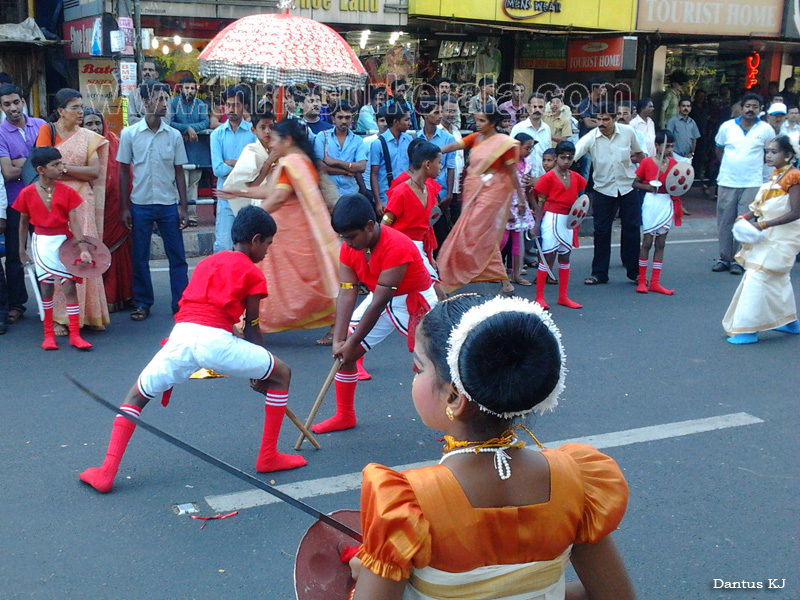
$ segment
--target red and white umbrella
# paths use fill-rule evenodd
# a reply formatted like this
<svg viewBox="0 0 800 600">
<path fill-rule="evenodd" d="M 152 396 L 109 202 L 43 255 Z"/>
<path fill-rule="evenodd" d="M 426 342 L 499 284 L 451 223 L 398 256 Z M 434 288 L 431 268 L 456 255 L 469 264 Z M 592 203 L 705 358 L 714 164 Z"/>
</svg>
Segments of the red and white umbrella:
<svg viewBox="0 0 800 600">
<path fill-rule="evenodd" d="M 360 61 L 348 44 L 339 34 L 326 25 L 304 17 L 284 13 L 251 15 L 235 21 L 216 35 L 199 56 L 201 74 L 205 76 L 218 75 L 240 80 L 247 79 L 274 83 L 283 86 L 307 81 L 315 85 L 349 87 L 362 87 L 366 81 L 367 75 Z"/>
</svg>

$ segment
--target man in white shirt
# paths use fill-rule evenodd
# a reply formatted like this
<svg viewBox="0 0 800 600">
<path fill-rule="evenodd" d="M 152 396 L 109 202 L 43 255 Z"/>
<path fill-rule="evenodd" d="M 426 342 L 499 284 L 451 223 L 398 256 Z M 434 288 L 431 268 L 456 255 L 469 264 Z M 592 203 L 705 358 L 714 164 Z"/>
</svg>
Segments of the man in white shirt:
<svg viewBox="0 0 800 600">
<path fill-rule="evenodd" d="M 747 212 L 749 204 L 753 201 L 763 181 L 764 151 L 768 143 L 776 136 L 772 127 L 758 118 L 762 105 L 762 99 L 758 94 L 748 93 L 741 98 L 742 112 L 741 116 L 724 122 L 720 127 L 715 139 L 717 157 L 721 161 L 717 180 L 718 186 L 718 195 L 716 211 L 720 253 L 719 258 L 712 268 L 714 272 L 730 271 L 732 275 L 741 275 L 743 270 L 739 263 L 732 262 L 739 245 L 733 237 L 732 228 L 736 216 Z"/>
<path fill-rule="evenodd" d="M 585 154 L 590 154 L 592 160 L 594 184 L 593 200 L 594 228 L 594 253 L 591 276 L 584 281 L 585 285 L 607 284 L 611 249 L 611 233 L 613 221 L 618 208 L 621 222 L 621 256 L 629 279 L 636 281 L 638 277 L 638 260 L 640 245 L 641 207 L 638 194 L 632 185 L 636 177 L 633 161 L 640 162 L 644 157 L 635 132 L 631 126 L 615 123 L 616 110 L 613 104 L 602 102 L 598 109 L 596 119 L 598 126 L 581 137 L 576 146 L 575 161 Z"/>
<path fill-rule="evenodd" d="M 440 207 L 444 213 L 434 226 L 434 232 L 440 248 L 450 229 L 460 215 L 461 207 L 460 193 L 461 177 L 465 164 L 464 150 L 454 151 L 455 159 L 455 167 L 452 199 L 449 204 L 442 203 Z M 442 104 L 441 122 L 438 127 L 446 131 L 458 142 L 463 138 L 458 126 L 460 119 L 460 113 L 458 107 L 458 100 L 452 96 L 441 96 L 440 100 Z"/>
<path fill-rule="evenodd" d="M 526 161 L 530 168 L 531 176 L 537 178 L 543 175 L 542 157 L 545 150 L 552 146 L 551 128 L 542 119 L 545 108 L 545 96 L 540 93 L 534 93 L 529 96 L 528 103 L 528 118 L 516 124 L 512 129 L 510 134 L 512 138 L 519 133 L 525 133 L 531 136 L 535 141 L 533 148 Z"/>
<path fill-rule="evenodd" d="M 793 134 L 797 135 L 800 134 L 800 109 L 796 106 L 788 106 L 786 119 L 781 126 L 781 134 Z"/>
<path fill-rule="evenodd" d="M 650 98 L 642 98 L 637 103 L 637 115 L 628 123 L 645 138 L 646 145 L 644 149 L 650 157 L 655 155 L 655 124 L 651 117 L 654 111 L 654 104 Z"/>
</svg>

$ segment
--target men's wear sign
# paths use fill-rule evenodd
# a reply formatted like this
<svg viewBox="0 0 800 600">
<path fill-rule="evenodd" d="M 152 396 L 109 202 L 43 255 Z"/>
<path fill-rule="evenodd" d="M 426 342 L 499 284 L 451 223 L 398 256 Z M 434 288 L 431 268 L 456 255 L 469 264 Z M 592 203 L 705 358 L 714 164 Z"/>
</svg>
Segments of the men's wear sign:
<svg viewBox="0 0 800 600">
<path fill-rule="evenodd" d="M 782 0 L 638 0 L 637 29 L 645 31 L 658 31 L 662 33 L 674 33 L 755 36 L 768 36 L 772 37 L 780 35 L 784 7 Z M 797 5 L 797 0 L 787 0 L 786 5 Z"/>
</svg>

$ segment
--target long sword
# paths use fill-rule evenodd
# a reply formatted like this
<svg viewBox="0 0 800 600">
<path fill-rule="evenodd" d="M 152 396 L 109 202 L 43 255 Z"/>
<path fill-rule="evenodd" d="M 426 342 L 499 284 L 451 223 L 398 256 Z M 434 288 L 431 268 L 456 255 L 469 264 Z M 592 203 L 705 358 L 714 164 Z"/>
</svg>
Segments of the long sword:
<svg viewBox="0 0 800 600">
<path fill-rule="evenodd" d="M 67 373 L 65 376 L 78 388 L 95 401 L 105 407 L 171 444 L 178 447 L 208 463 L 217 467 L 246 482 L 276 497 L 290 505 L 331 526 L 359 542 L 363 541 L 361 536 L 358 532 L 307 504 L 291 496 L 245 472 L 171 435 L 146 422 L 123 411 L 86 387 Z"/>
</svg>

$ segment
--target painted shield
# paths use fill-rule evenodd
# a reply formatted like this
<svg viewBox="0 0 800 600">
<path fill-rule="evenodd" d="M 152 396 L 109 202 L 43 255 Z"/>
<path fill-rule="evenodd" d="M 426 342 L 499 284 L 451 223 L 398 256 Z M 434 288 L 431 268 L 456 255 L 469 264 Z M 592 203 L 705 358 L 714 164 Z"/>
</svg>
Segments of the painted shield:
<svg viewBox="0 0 800 600">
<path fill-rule="evenodd" d="M 573 230 L 579 227 L 588 214 L 590 203 L 589 197 L 585 194 L 579 196 L 571 208 L 568 214 L 567 227 L 568 229 Z"/>
<path fill-rule="evenodd" d="M 301 541 L 297 552 L 294 573 L 297 600 L 345 600 L 354 584 L 348 562 L 342 562 L 341 557 L 347 547 L 357 546 L 358 542 L 347 535 L 321 521 L 318 521 L 307 530 Z M 339 510 L 328 515 L 357 531 L 361 532 L 360 512 L 351 510 Z"/>
<path fill-rule="evenodd" d="M 101 240 L 88 236 L 84 236 L 86 243 L 78 243 L 77 238 L 73 237 L 66 240 L 59 249 L 59 257 L 62 263 L 71 274 L 77 277 L 84 278 L 100 277 L 107 271 L 111 263 L 111 253 Z M 80 254 L 83 249 L 88 250 L 92 257 L 92 263 L 80 263 Z"/>
<path fill-rule="evenodd" d="M 429 223 L 431 227 L 441 218 L 442 214 L 442 210 L 437 204 L 433 208 L 431 213 Z"/>
<path fill-rule="evenodd" d="M 690 190 L 695 178 L 694 170 L 691 164 L 679 162 L 671 168 L 667 174 L 665 181 L 666 182 L 665 189 L 661 191 L 672 196 L 681 196 L 685 194 Z"/>
</svg>

